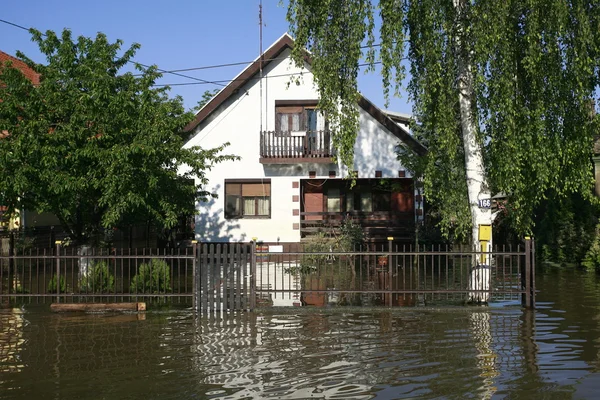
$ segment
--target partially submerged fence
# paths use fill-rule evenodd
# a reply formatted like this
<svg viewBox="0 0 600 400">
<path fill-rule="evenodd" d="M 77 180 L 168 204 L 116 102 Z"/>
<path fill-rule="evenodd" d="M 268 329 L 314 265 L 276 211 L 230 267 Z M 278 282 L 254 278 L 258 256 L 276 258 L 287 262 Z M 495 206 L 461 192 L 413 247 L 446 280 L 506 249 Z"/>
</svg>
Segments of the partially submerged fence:
<svg viewBox="0 0 600 400">
<path fill-rule="evenodd" d="M 111 302 L 174 298 L 179 302 L 191 302 L 193 298 L 195 267 L 197 258 L 195 246 L 183 249 L 95 249 L 87 247 L 64 247 L 59 244 L 53 249 L 29 249 L 0 257 L 0 300 L 11 301 L 44 302 Z"/>
<path fill-rule="evenodd" d="M 534 255 L 532 241 L 526 239 L 524 246 L 496 248 L 488 253 L 465 251 L 447 246 L 401 246 L 390 242 L 383 246 L 360 249 L 353 252 L 306 252 L 300 244 L 295 247 L 249 243 L 194 244 L 186 249 L 104 250 L 62 247 L 59 243 L 55 249 L 41 249 L 0 256 L 0 303 L 20 302 L 103 302 L 136 301 L 152 299 L 165 300 L 187 304 L 202 312 L 221 310 L 252 310 L 258 307 L 279 306 L 331 306 L 335 305 L 404 306 L 431 305 L 477 301 L 487 302 L 506 301 L 518 302 L 527 307 L 533 307 L 535 299 Z M 473 267 L 473 263 L 486 258 L 492 260 L 491 264 Z"/>
<path fill-rule="evenodd" d="M 252 273 L 256 281 L 256 296 L 263 304 L 282 305 L 351 305 L 355 306 L 374 305 L 397 306 L 429 305 L 471 302 L 520 302 L 527 307 L 534 306 L 535 288 L 534 258 L 532 242 L 527 239 L 522 247 L 502 246 L 488 252 L 465 251 L 447 246 L 409 246 L 390 243 L 374 248 L 367 248 L 352 252 L 303 252 L 301 248 L 273 252 L 265 248 L 256 255 Z M 492 260 L 492 265 L 479 265 L 478 261 L 486 258 Z"/>
</svg>

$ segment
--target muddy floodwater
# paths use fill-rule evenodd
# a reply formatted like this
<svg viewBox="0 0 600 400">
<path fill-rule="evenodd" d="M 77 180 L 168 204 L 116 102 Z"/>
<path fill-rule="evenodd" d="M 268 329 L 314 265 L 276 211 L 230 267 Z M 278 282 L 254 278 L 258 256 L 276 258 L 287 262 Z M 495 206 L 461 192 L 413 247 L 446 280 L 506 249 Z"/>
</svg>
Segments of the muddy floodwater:
<svg viewBox="0 0 600 400">
<path fill-rule="evenodd" d="M 537 310 L 527 311 L 514 304 L 494 304 L 488 307 L 400 308 L 307 308 L 277 309 L 212 317 L 197 317 L 188 310 L 151 311 L 144 314 L 51 314 L 45 306 L 0 309 L 0 399 L 377 399 L 432 398 L 589 399 L 600 398 L 600 278 L 597 274 L 573 269 L 548 268 L 537 271 Z"/>
</svg>

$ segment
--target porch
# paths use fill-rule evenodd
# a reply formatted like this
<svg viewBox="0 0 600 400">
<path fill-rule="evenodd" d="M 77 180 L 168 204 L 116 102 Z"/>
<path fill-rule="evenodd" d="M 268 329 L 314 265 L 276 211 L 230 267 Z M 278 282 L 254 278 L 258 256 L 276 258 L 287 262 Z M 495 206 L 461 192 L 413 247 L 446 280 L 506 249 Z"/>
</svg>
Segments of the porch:
<svg viewBox="0 0 600 400">
<path fill-rule="evenodd" d="M 386 241 L 389 236 L 393 237 L 397 240 L 408 242 L 414 239 L 415 219 L 413 179 L 403 178 L 377 178 L 375 179 L 356 179 L 354 187 L 349 180 L 341 179 L 305 179 L 301 181 L 301 194 L 302 200 L 300 216 L 300 228 L 302 240 L 308 239 L 315 234 L 320 233 L 328 235 L 336 235 L 346 220 L 357 223 L 362 227 L 369 241 L 376 242 Z"/>
</svg>

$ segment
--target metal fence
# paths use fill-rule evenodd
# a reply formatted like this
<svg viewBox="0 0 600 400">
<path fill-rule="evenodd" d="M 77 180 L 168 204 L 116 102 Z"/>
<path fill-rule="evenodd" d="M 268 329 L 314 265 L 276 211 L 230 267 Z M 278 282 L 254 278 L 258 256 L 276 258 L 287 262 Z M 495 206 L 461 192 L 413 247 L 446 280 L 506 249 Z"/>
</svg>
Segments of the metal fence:
<svg viewBox="0 0 600 400">
<path fill-rule="evenodd" d="M 412 306 L 462 303 L 469 300 L 489 302 L 506 301 L 518 302 L 527 307 L 533 307 L 535 299 L 534 253 L 532 241 L 526 240 L 522 247 L 501 246 L 489 252 L 466 251 L 448 246 L 409 246 L 390 243 L 383 246 L 358 249 L 353 252 L 305 252 L 301 244 L 283 247 L 252 243 L 192 244 L 190 248 L 165 250 L 153 249 L 134 250 L 126 249 L 99 250 L 87 247 L 71 248 L 58 245 L 53 249 L 31 249 L 0 256 L 0 304 L 15 302 L 86 302 L 169 301 L 193 306 L 197 311 L 252 310 L 259 307 L 282 306 Z M 492 259 L 490 265 L 472 265 L 482 258 Z"/>
<path fill-rule="evenodd" d="M 535 290 L 534 258 L 532 241 L 526 240 L 523 246 L 500 246 L 488 252 L 467 251 L 449 246 L 418 246 L 396 245 L 391 242 L 387 245 L 350 252 L 304 252 L 301 246 L 278 252 L 269 251 L 269 246 L 258 247 L 251 273 L 255 278 L 255 290 L 259 305 L 318 306 L 346 305 L 357 306 L 371 305 L 398 306 L 433 305 L 465 302 L 470 300 L 488 302 L 520 302 L 527 307 L 534 306 Z M 477 262 L 483 258 L 492 259 L 491 265 L 481 265 Z"/>
<path fill-rule="evenodd" d="M 164 250 L 160 249 L 95 249 L 87 247 L 63 247 L 58 243 L 54 249 L 31 249 L 15 252 L 6 256 L 0 256 L 0 301 L 45 302 L 49 300 L 53 302 L 116 302 L 175 298 L 177 302 L 193 302 L 193 296 L 195 268 L 197 258 L 195 245 L 189 248 Z"/>
</svg>

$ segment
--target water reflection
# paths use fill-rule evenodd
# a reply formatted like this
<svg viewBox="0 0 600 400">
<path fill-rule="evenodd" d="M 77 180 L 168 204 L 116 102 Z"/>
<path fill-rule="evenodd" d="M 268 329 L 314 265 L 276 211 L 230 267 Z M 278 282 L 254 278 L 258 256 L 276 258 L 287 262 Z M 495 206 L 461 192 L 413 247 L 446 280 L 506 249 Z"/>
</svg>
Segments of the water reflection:
<svg viewBox="0 0 600 400">
<path fill-rule="evenodd" d="M 187 312 L 148 313 L 145 318 L 135 315 L 58 315 L 37 311 L 4 310 L 0 312 L 0 398 L 109 398 L 152 399 L 178 398 L 279 399 L 334 398 L 346 399 L 451 398 L 565 398 L 594 396 L 598 389 L 599 342 L 598 303 L 600 292 L 598 281 L 589 277 L 567 277 L 557 271 L 556 276 L 540 277 L 539 310 L 532 312 L 513 307 L 372 310 L 362 309 L 333 310 L 323 309 L 297 309 L 272 313 L 244 313 L 199 319 Z M 580 300 L 573 300 L 559 291 L 570 288 Z M 574 278 L 582 278 L 583 288 L 572 286 Z"/>
<path fill-rule="evenodd" d="M 21 353 L 25 343 L 24 336 L 24 327 L 25 321 L 22 313 L 20 309 L 14 308 L 12 309 L 0 309 L 0 373 L 20 372 L 24 367 L 21 361 Z M 3 382 L 0 377 L 0 384 Z"/>
</svg>

